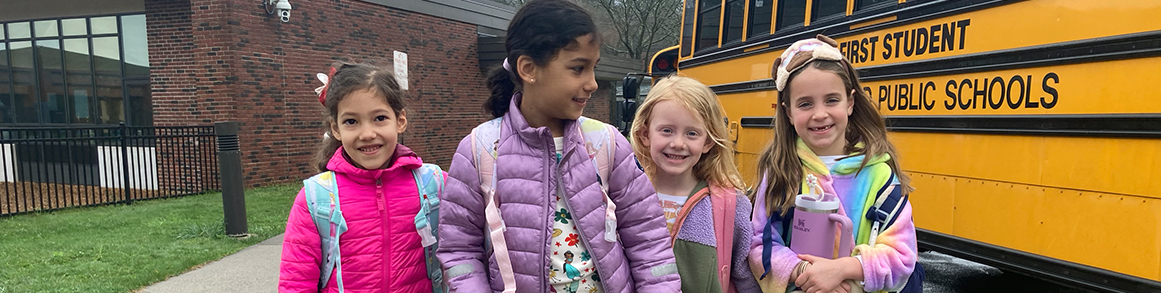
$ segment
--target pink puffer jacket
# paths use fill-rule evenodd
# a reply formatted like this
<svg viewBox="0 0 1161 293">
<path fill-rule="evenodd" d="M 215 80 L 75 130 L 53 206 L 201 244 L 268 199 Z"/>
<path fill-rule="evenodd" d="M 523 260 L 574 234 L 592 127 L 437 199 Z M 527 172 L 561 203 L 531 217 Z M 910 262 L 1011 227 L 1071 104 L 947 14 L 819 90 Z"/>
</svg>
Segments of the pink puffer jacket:
<svg viewBox="0 0 1161 293">
<path fill-rule="evenodd" d="M 501 211 L 507 227 L 505 237 L 512 263 L 518 292 L 550 292 L 548 281 L 550 254 L 548 246 L 551 234 L 555 190 L 561 185 L 583 240 L 594 259 L 604 292 L 680 292 L 680 282 L 662 211 L 651 183 L 637 165 L 627 140 L 617 133 L 614 162 L 610 162 L 609 195 L 616 207 L 618 242 L 605 241 L 605 202 L 595 169 L 575 120 L 566 121 L 562 162 L 557 163 L 552 133 L 545 127 L 531 128 L 518 109 L 521 96 L 516 94 L 501 126 L 497 162 L 496 185 Z M 485 238 L 485 201 L 480 190 L 479 175 L 472 157 L 471 137 L 465 137 L 459 145 L 452 161 L 446 188 L 441 197 L 439 248 L 437 255 L 443 265 L 450 292 L 474 293 L 499 291 L 503 286 L 495 260 L 482 249 Z"/>
<path fill-rule="evenodd" d="M 431 284 L 427 276 L 423 250 L 414 222 L 420 203 L 412 170 L 422 165 L 421 159 L 407 147 L 397 144 L 393 165 L 386 169 L 366 170 L 354 166 L 345 159 L 340 148 L 330 160 L 326 168 L 335 171 L 339 188 L 340 205 L 349 229 L 340 237 L 342 269 L 345 292 L 431 292 Z M 289 215 L 282 255 L 279 292 L 317 292 L 320 278 L 321 246 L 317 229 L 312 221 L 305 201 L 304 192 L 300 191 Z M 338 292 L 336 279 L 333 275 L 322 292 Z"/>
</svg>

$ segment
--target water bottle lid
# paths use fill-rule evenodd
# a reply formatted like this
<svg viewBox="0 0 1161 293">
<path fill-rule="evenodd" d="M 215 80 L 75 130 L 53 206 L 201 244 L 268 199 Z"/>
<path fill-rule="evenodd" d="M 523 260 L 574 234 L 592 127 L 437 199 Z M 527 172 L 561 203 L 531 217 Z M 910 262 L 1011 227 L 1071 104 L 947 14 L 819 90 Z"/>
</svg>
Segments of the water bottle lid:
<svg viewBox="0 0 1161 293">
<path fill-rule="evenodd" d="M 795 205 L 806 209 L 815 210 L 830 211 L 832 210 L 837 211 L 841 205 L 837 200 L 823 201 L 820 199 L 820 195 L 808 194 L 800 194 L 796 196 Z"/>
</svg>

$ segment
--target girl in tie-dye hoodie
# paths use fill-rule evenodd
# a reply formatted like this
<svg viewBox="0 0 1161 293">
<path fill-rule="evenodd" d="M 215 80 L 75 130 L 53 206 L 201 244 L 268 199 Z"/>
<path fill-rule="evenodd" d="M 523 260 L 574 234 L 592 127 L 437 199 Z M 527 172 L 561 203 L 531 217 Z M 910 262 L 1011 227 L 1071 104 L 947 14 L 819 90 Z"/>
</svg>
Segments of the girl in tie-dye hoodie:
<svg viewBox="0 0 1161 293">
<path fill-rule="evenodd" d="M 887 138 L 883 120 L 860 85 L 855 71 L 830 39 L 821 35 L 817 38 L 797 41 L 775 61 L 773 73 L 778 91 L 778 109 L 775 114 L 774 139 L 761 154 L 758 169 L 761 180 L 754 194 L 753 233 L 751 241 L 750 265 L 764 292 L 785 292 L 796 289 L 809 292 L 901 291 L 913 274 L 917 259 L 916 234 L 906 196 L 910 191 L 909 180 L 899 167 L 895 150 Z M 853 225 L 854 239 L 841 239 L 856 244 L 852 255 L 829 259 L 799 254 L 790 250 L 789 220 L 793 218 L 794 197 L 802 192 L 807 173 L 817 177 L 825 192 L 837 195 L 842 206 L 838 213 L 849 216 Z M 896 211 L 885 204 L 881 207 L 894 211 L 882 216 L 873 208 L 877 198 L 892 197 L 899 207 Z"/>
</svg>

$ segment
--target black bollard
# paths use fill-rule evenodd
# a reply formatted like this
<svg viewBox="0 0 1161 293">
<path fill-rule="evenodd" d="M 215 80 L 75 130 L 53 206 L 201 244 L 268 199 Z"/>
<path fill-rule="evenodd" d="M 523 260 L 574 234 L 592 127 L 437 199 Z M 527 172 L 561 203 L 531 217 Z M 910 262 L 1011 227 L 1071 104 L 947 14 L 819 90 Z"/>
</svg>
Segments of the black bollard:
<svg viewBox="0 0 1161 293">
<path fill-rule="evenodd" d="M 248 232 L 244 192 L 244 188 L 238 137 L 239 122 L 216 122 L 214 126 L 217 140 L 221 190 L 222 194 L 224 217 L 224 223 L 226 235 L 232 237 L 243 237 L 248 236 Z"/>
</svg>

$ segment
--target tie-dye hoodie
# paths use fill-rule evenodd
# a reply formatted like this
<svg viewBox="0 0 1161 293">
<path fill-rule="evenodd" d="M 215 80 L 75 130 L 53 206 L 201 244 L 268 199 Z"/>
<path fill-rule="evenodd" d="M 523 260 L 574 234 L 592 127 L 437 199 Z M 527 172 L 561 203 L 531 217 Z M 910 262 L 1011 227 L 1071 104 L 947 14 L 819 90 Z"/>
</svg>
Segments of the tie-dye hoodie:
<svg viewBox="0 0 1161 293">
<path fill-rule="evenodd" d="M 852 256 L 860 256 L 864 275 L 864 291 L 897 291 L 903 287 L 914 268 L 918 254 L 915 229 L 912 219 L 912 207 L 907 201 L 893 223 L 881 229 L 875 243 L 868 244 L 872 222 L 866 218 L 867 211 L 873 205 L 880 187 L 892 179 L 892 172 L 887 162 L 891 157 L 885 154 L 871 159 L 864 168 L 860 168 L 864 155 L 840 159 L 831 170 L 799 139 L 798 144 L 798 155 L 803 163 L 804 174 L 813 174 L 817 177 L 825 192 L 838 195 L 843 208 L 838 212 L 851 218 L 856 239 L 846 239 L 856 243 Z M 781 216 L 770 217 L 766 207 L 766 174 L 764 174 L 756 194 L 751 222 L 753 227 L 749 263 L 764 293 L 781 293 L 794 289 L 793 280 L 789 279 L 792 271 L 800 260 L 783 240 L 784 229 Z M 771 231 L 771 252 L 764 253 L 763 232 L 769 224 Z M 768 256 L 769 270 L 765 269 L 764 260 Z"/>
</svg>

